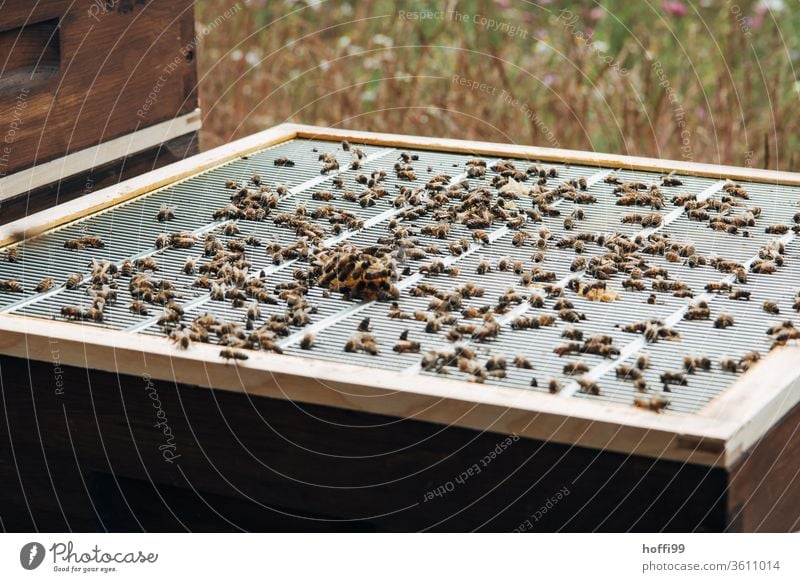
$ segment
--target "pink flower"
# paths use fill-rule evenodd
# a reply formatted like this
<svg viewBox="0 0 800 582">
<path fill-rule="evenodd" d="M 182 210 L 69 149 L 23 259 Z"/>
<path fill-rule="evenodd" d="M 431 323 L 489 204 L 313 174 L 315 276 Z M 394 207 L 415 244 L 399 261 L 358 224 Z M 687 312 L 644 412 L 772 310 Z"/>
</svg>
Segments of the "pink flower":
<svg viewBox="0 0 800 582">
<path fill-rule="evenodd" d="M 598 21 L 605 16 L 605 10 L 599 7 L 595 7 L 590 10 L 589 15 L 590 19 L 594 21 Z"/>
<path fill-rule="evenodd" d="M 679 0 L 664 0 L 662 3 L 662 7 L 665 12 L 672 16 L 681 17 L 688 15 L 688 9 L 684 3 Z"/>
</svg>

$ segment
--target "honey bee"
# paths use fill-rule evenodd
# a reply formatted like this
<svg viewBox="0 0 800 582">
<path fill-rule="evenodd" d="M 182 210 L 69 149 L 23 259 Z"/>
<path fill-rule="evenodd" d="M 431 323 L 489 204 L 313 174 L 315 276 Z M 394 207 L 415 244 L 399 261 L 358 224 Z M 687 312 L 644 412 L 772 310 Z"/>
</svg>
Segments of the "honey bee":
<svg viewBox="0 0 800 582">
<path fill-rule="evenodd" d="M 566 339 L 573 341 L 582 341 L 584 336 L 582 330 L 578 329 L 574 327 L 567 327 L 562 331 L 561 336 Z"/>
<path fill-rule="evenodd" d="M 560 357 L 574 353 L 580 353 L 583 348 L 583 344 L 576 342 L 567 342 L 569 343 L 560 344 L 554 348 L 553 352 Z"/>
<path fill-rule="evenodd" d="M 759 361 L 761 357 L 758 352 L 753 351 L 746 354 L 740 359 L 739 364 L 739 368 L 746 372 L 750 367 Z"/>
<path fill-rule="evenodd" d="M 770 314 L 774 315 L 778 315 L 780 312 L 780 310 L 777 302 L 772 300 L 765 300 L 762 306 L 763 311 Z"/>
<path fill-rule="evenodd" d="M 563 373 L 568 376 L 584 374 L 589 371 L 589 367 L 585 363 L 581 362 L 571 362 L 564 365 L 563 369 Z"/>
<path fill-rule="evenodd" d="M 622 364 L 618 366 L 615 370 L 615 374 L 616 378 L 624 380 L 635 381 L 643 377 L 642 376 L 641 372 L 638 368 L 631 366 Z"/>
<path fill-rule="evenodd" d="M 64 242 L 64 248 L 72 250 L 81 250 L 86 248 L 81 239 L 71 239 Z"/>
<path fill-rule="evenodd" d="M 491 268 L 489 261 L 485 260 L 481 260 L 478 265 L 476 270 L 478 274 L 482 275 L 487 273 L 490 272 Z"/>
<path fill-rule="evenodd" d="M 776 234 L 780 235 L 785 234 L 790 230 L 789 226 L 785 224 L 775 224 L 769 226 L 765 228 L 765 233 L 770 234 Z"/>
<path fill-rule="evenodd" d="M 476 242 L 484 244 L 489 244 L 490 241 L 489 236 L 485 231 L 481 230 L 477 230 L 472 233 L 472 237 Z"/>
<path fill-rule="evenodd" d="M 596 382 L 588 379 L 581 378 L 576 380 L 578 384 L 580 392 L 587 394 L 595 395 L 599 395 L 600 391 L 599 387 Z"/>
<path fill-rule="evenodd" d="M 684 183 L 680 179 L 674 176 L 674 171 L 666 176 L 662 177 L 662 186 L 671 187 L 680 186 Z"/>
<path fill-rule="evenodd" d="M 736 373 L 739 369 L 739 363 L 731 358 L 724 358 L 719 361 L 720 368 L 722 371 Z"/>
<path fill-rule="evenodd" d="M 18 247 L 14 247 L 6 250 L 6 259 L 8 262 L 15 263 L 21 262 L 21 255 Z"/>
<path fill-rule="evenodd" d="M 419 353 L 420 349 L 420 342 L 401 337 L 401 339 L 394 345 L 393 350 L 394 351 L 401 354 L 406 353 Z"/>
<path fill-rule="evenodd" d="M 639 370 L 643 370 L 648 369 L 650 365 L 650 361 L 648 355 L 642 355 L 637 358 L 636 366 Z"/>
<path fill-rule="evenodd" d="M 45 278 L 38 283 L 35 288 L 35 291 L 40 293 L 45 292 L 52 288 L 55 284 L 55 280 L 51 278 Z"/>
<path fill-rule="evenodd" d="M 762 274 L 771 274 L 776 272 L 777 269 L 776 264 L 770 261 L 761 260 L 756 262 L 752 265 L 751 269 L 753 273 Z"/>
<path fill-rule="evenodd" d="M 83 275 L 79 273 L 74 273 L 69 276 L 64 284 L 64 287 L 71 290 L 76 289 L 79 287 L 83 280 Z"/>
<path fill-rule="evenodd" d="M 181 314 L 179 311 L 169 308 L 164 311 L 164 312 L 160 317 L 157 322 L 159 326 L 168 326 L 174 324 L 179 323 L 181 318 Z"/>
<path fill-rule="evenodd" d="M 561 391 L 561 385 L 560 381 L 556 378 L 552 378 L 548 380 L 548 389 L 551 394 L 556 394 Z"/>
<path fill-rule="evenodd" d="M 223 230 L 224 234 L 228 236 L 234 236 L 239 234 L 240 230 L 236 221 L 231 221 L 226 223 Z"/>
<path fill-rule="evenodd" d="M 82 309 L 76 306 L 63 306 L 60 311 L 61 315 L 70 320 L 76 320 L 83 319 L 84 313 Z"/>
<path fill-rule="evenodd" d="M 653 395 L 649 396 L 635 396 L 633 403 L 635 407 L 644 409 L 659 413 L 670 405 L 670 400 L 660 395 Z"/>
<path fill-rule="evenodd" d="M 296 164 L 286 156 L 282 156 L 277 158 L 273 162 L 275 166 L 284 167 L 292 167 Z"/>
<path fill-rule="evenodd" d="M 86 310 L 83 314 L 84 319 L 96 322 L 103 322 L 103 312 L 101 308 L 93 307 Z"/>
<path fill-rule="evenodd" d="M 197 267 L 197 258 L 187 257 L 182 268 L 183 274 L 190 275 L 196 273 Z"/>
<path fill-rule="evenodd" d="M 663 386 L 664 392 L 670 392 L 670 385 L 687 386 L 688 382 L 686 376 L 681 372 L 668 371 L 660 374 L 660 380 Z"/>
<path fill-rule="evenodd" d="M 524 355 L 519 354 L 514 357 L 514 364 L 517 368 L 522 369 L 533 369 L 533 365 Z"/>
<path fill-rule="evenodd" d="M 689 356 L 684 356 L 683 361 L 683 366 L 685 371 L 690 374 L 694 374 L 697 370 L 704 371 L 710 371 L 712 366 L 711 360 L 704 356 L 699 356 L 695 357 Z"/>
<path fill-rule="evenodd" d="M 150 315 L 150 311 L 145 303 L 139 300 L 133 300 L 129 306 L 129 311 L 134 314 L 146 316 Z"/>
<path fill-rule="evenodd" d="M 623 288 L 627 290 L 638 291 L 645 291 L 646 287 L 645 283 L 641 280 L 629 278 L 622 282 Z"/>
<path fill-rule="evenodd" d="M 743 289 L 733 289 L 729 295 L 729 299 L 734 300 L 746 300 L 746 301 L 750 300 L 751 292 Z"/>
<path fill-rule="evenodd" d="M 242 351 L 228 348 L 226 348 L 221 350 L 219 354 L 221 358 L 229 361 L 232 360 L 237 361 L 235 360 L 243 361 L 249 359 L 249 356 Z"/>
<path fill-rule="evenodd" d="M 559 311 L 559 318 L 569 323 L 576 323 L 586 319 L 585 315 L 581 313 L 571 309 L 563 309 Z"/>
<path fill-rule="evenodd" d="M 105 244 L 101 237 L 94 235 L 88 235 L 81 238 L 84 245 L 89 248 L 100 249 L 104 248 Z"/>
<path fill-rule="evenodd" d="M 135 267 L 140 271 L 152 271 L 154 272 L 160 270 L 160 267 L 157 261 L 152 257 L 143 257 L 135 260 L 134 263 Z"/>
<path fill-rule="evenodd" d="M 716 328 L 723 329 L 734 325 L 734 319 L 732 315 L 723 313 L 718 316 L 714 322 L 714 327 Z"/>
<path fill-rule="evenodd" d="M 156 216 L 157 221 L 162 222 L 173 220 L 175 216 L 174 208 L 169 207 L 165 205 L 162 205 L 159 211 Z"/>
<path fill-rule="evenodd" d="M 313 333 L 308 333 L 303 336 L 300 342 L 301 349 L 308 350 L 312 349 L 314 343 L 315 337 Z"/>
</svg>

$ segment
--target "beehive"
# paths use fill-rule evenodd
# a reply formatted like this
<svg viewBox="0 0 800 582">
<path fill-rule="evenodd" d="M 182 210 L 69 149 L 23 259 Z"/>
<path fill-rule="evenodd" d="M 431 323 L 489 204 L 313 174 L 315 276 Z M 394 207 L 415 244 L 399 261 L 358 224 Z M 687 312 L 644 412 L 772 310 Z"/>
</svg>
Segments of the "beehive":
<svg viewBox="0 0 800 582">
<path fill-rule="evenodd" d="M 800 252 L 796 239 L 800 194 L 798 176 L 754 170 L 545 150 L 535 148 L 282 126 L 3 228 L 0 280 L 18 280 L 23 291 L 0 293 L 3 354 L 45 360 L 47 341 L 59 340 L 65 363 L 127 374 L 147 373 L 157 378 L 362 411 L 414 418 L 662 459 L 728 468 L 798 402 L 793 329 L 799 328 Z M 93 303 L 91 261 L 109 261 L 117 269 L 148 257 L 158 262 L 153 281 L 170 281 L 182 313 L 173 324 L 164 324 L 165 306 L 148 302 L 146 314 L 131 312 L 130 275 L 117 273 L 103 281 L 117 287 L 117 300 L 106 302 L 101 319 L 85 316 Z M 379 296 L 352 293 L 343 286 L 319 285 L 323 264 L 337 251 L 383 255 L 394 292 Z M 185 272 L 186 258 L 195 259 L 198 270 L 213 260 L 205 250 L 207 240 L 224 249 L 243 247 L 239 283 L 219 281 L 218 297 L 197 282 L 201 272 Z M 238 325 L 239 339 L 210 330 L 208 341 L 194 341 L 186 348 L 166 337 L 208 313 L 220 324 Z M 275 196 L 263 216 L 240 217 L 222 212 L 243 190 Z M 259 303 L 250 293 L 236 304 L 230 292 L 247 288 L 247 280 L 257 280 L 271 297 Z M 478 212 L 464 206 L 471 194 L 484 196 L 486 221 L 473 221 Z M 643 355 L 648 359 L 638 390 L 622 366 L 635 367 Z M 298 242 L 298 227 L 307 241 L 307 252 L 276 257 L 276 252 Z M 101 248 L 68 249 L 65 242 L 100 236 Z M 347 344 L 367 332 L 378 350 L 349 349 Z M 303 321 L 283 323 L 299 296 L 303 299 Z M 560 349 L 578 329 L 582 336 L 575 351 L 561 355 Z M 656 197 L 639 205 L 620 205 L 621 198 L 637 194 Z M 267 350 L 248 338 L 257 330 L 270 330 Z M 690 321 L 686 313 L 705 302 L 708 317 Z M 176 232 L 197 242 L 175 248 L 168 243 Z M 585 351 L 590 339 L 602 336 L 605 352 Z M 650 322 L 652 337 L 630 331 L 637 322 Z M 710 362 L 709 369 L 687 367 L 686 357 Z M 339 168 L 324 168 L 323 154 L 335 155 Z M 81 283 L 72 290 L 63 285 L 72 274 L 79 273 Z M 350 222 L 331 220 L 331 212 L 349 212 Z M 34 289 L 46 277 L 56 284 L 42 293 Z M 788 333 L 779 341 L 767 330 L 776 325 Z M 730 328 L 716 322 L 722 313 L 734 316 Z M 780 313 L 765 313 L 764 301 L 775 301 Z M 386 176 L 371 185 L 363 183 L 381 169 Z M 441 305 L 469 286 L 454 305 Z M 166 208 L 175 214 L 168 220 L 157 220 Z M 469 362 L 458 361 L 465 350 L 474 353 Z M 514 365 L 520 355 L 533 366 Z M 364 155 L 352 168 L 357 147 Z"/>
</svg>

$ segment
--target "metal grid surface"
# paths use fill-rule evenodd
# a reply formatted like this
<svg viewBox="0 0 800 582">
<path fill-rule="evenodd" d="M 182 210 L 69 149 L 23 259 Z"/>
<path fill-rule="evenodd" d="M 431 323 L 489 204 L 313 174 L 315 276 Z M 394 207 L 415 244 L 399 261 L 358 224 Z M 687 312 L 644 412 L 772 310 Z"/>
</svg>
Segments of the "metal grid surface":
<svg viewBox="0 0 800 582">
<path fill-rule="evenodd" d="M 745 206 L 759 206 L 761 215 L 747 237 L 713 230 L 688 218 L 685 209 L 670 202 L 671 195 L 689 193 L 708 199 L 723 196 L 721 180 L 681 175 L 682 186 L 661 187 L 668 203 L 660 210 L 617 206 L 614 186 L 603 180 L 612 172 L 622 180 L 660 184 L 659 173 L 542 163 L 558 170 L 558 177 L 549 179 L 548 188 L 570 179 L 585 178 L 598 203 L 580 205 L 563 198 L 554 202 L 561 216 L 545 216 L 541 222 L 528 221 L 520 230 L 536 235 L 544 227 L 551 233 L 541 262 L 533 263 L 534 243 L 515 246 L 511 240 L 518 231 L 496 223 L 488 229 L 490 244 L 473 243 L 471 229 L 454 222 L 445 241 L 418 232 L 438 222 L 428 215 L 411 221 L 419 247 L 442 246 L 443 255 L 401 261 L 397 307 L 408 313 L 427 311 L 430 297 L 415 297 L 409 292 L 420 283 L 431 283 L 443 292 L 471 282 L 485 289 L 484 296 L 464 300 L 463 307 L 496 306 L 499 297 L 511 287 L 526 300 L 496 317 L 502 332 L 486 343 L 467 336 L 457 342 L 474 348 L 479 363 L 501 354 L 509 362 L 506 378 L 487 378 L 485 383 L 546 392 L 552 378 L 563 387 L 557 397 L 574 397 L 630 404 L 637 394 L 632 383 L 615 378 L 615 367 L 646 354 L 652 365 L 643 373 L 651 393 L 661 393 L 660 374 L 680 369 L 685 355 L 706 355 L 713 361 L 712 371 L 687 374 L 687 385 L 671 387 L 669 411 L 696 412 L 733 382 L 739 373 L 720 371 L 720 357 L 738 358 L 752 350 L 765 354 L 771 347 L 767 327 L 790 319 L 800 328 L 800 315 L 791 308 L 800 284 L 800 247 L 791 231 L 782 237 L 765 233 L 765 227 L 779 222 L 792 225 L 800 196 L 797 187 L 742 183 L 749 196 Z M 361 146 L 367 156 L 359 170 L 348 169 L 351 155 L 334 142 L 294 140 L 236 160 L 16 245 L 21 262 L 0 261 L 0 279 L 15 279 L 23 285 L 23 293 L 0 292 L 0 312 L 42 318 L 62 319 L 63 306 L 89 307 L 92 299 L 87 293 L 90 260 L 99 258 L 120 265 L 128 258 L 154 257 L 161 269 L 156 274 L 175 283 L 186 321 L 208 312 L 223 320 L 244 324 L 247 307 L 234 308 L 229 300 L 213 300 L 206 290 L 192 286 L 197 276 L 182 273 L 183 260 L 191 256 L 205 263 L 201 243 L 190 249 L 155 249 L 153 242 L 158 235 L 190 230 L 201 237 L 212 233 L 223 243 L 250 235 L 285 246 L 297 241 L 292 230 L 276 226 L 269 217 L 262 221 L 239 220 L 240 233 L 229 237 L 222 232 L 227 221 L 213 221 L 212 210 L 230 203 L 229 179 L 246 184 L 256 172 L 269 187 L 284 183 L 289 189 L 269 216 L 305 208 L 308 214 L 329 202 L 314 199 L 314 193 L 331 189 L 334 176 L 342 179 L 346 190 L 361 191 L 355 176 L 383 168 L 388 176 L 380 185 L 391 193 L 366 207 L 339 199 L 329 203 L 356 214 L 364 223 L 363 228 L 335 233 L 325 218 L 311 220 L 326 231 L 320 246 L 330 248 L 345 243 L 368 248 L 387 235 L 387 226 L 404 208 L 391 205 L 398 187 L 422 188 L 433 175 L 449 174 L 451 185 L 465 179 L 466 161 L 475 156 L 429 151 L 413 151 L 416 181 L 398 180 L 392 168 L 401 152 L 387 147 Z M 773 275 L 749 273 L 748 281 L 734 286 L 752 292 L 750 301 L 734 301 L 725 294 L 704 295 L 705 285 L 727 277 L 709 265 L 693 267 L 647 254 L 648 265 L 667 268 L 671 279 L 687 283 L 695 299 L 677 298 L 668 292 L 655 292 L 655 302 L 647 302 L 652 290 L 629 291 L 621 287 L 625 274 L 613 275 L 607 284 L 619 297 L 611 302 L 591 301 L 566 288 L 572 278 L 588 279 L 582 271 L 569 269 L 577 252 L 557 246 L 558 241 L 578 233 L 621 233 L 631 239 L 656 232 L 680 243 L 693 242 L 698 255 L 721 257 L 749 265 L 762 247 L 779 238 L 785 245 L 784 263 Z M 404 372 L 410 377 L 437 373 L 419 368 L 425 352 L 452 349 L 449 326 L 429 334 L 424 321 L 390 319 L 391 301 L 348 301 L 339 294 L 311 286 L 306 299 L 314 306 L 308 326 L 292 328 L 278 343 L 284 353 Z M 527 271 L 536 266 L 556 274 L 554 284 L 565 288 L 563 294 L 586 319 L 571 325 L 557 319 L 555 325 L 527 330 L 511 329 L 515 317 L 551 314 L 558 298 L 544 295 L 541 284 L 523 285 L 520 275 L 495 269 L 478 275 L 478 264 L 488 260 L 494 268 L 500 260 L 521 261 Z M 162 309 L 152 305 L 148 315 L 135 315 L 127 309 L 132 299 L 125 284 L 120 284 L 118 301 L 105 307 L 103 322 L 75 323 L 163 336 L 164 330 L 157 322 Z M 553 352 L 567 326 L 581 329 L 586 337 L 597 333 L 610 336 L 622 355 L 612 358 L 583 354 L 560 357 Z M 269 287 L 294 280 L 294 271 L 311 267 L 305 258 L 275 264 L 261 246 L 246 249 L 251 274 L 262 277 Z M 645 342 L 643 337 L 621 331 L 625 324 L 656 318 L 680 333 L 680 341 Z M 343 351 L 343 346 L 366 317 L 381 349 L 378 356 Z M 584 362 L 590 370 L 585 376 L 597 382 L 599 394 L 585 394 L 563 368 L 569 362 Z M 681 316 L 688 304 L 700 298 L 708 299 L 712 317 L 706 321 L 685 321 Z M 100 249 L 66 250 L 63 242 L 88 234 L 101 236 L 106 246 Z M 620 222 L 623 213 L 660 214 L 663 223 L 653 229 Z M 392 349 L 402 331 L 422 345 L 419 353 L 397 353 Z M 321 176 L 318 152 L 335 152 L 342 169 Z M 420 272 L 420 266 L 438 258 L 458 272 L 435 276 Z M 282 300 L 274 305 L 262 305 L 256 327 L 287 310 Z M 497 159 L 483 157 L 489 165 L 485 177 L 468 180 L 470 187 L 489 186 Z M 472 243 L 459 257 L 446 253 L 446 244 L 463 237 Z M 735 314 L 735 326 L 719 330 L 712 324 L 719 313 Z M 564 217 L 580 206 L 587 216 L 566 231 Z M 44 294 L 33 291 L 38 281 L 51 276 L 58 284 Z M 159 223 L 154 217 L 164 205 L 175 209 L 175 219 Z M 607 252 L 602 246 L 588 243 L 582 255 L 587 260 Z M 74 272 L 85 278 L 77 289 L 67 290 L 62 284 Z M 779 302 L 781 315 L 766 314 L 760 306 L 767 299 Z M 527 356 L 535 368 L 519 369 L 511 363 L 517 354 Z M 466 381 L 473 377 L 448 366 L 438 373 Z M 316 335 L 313 350 L 301 349 L 300 338 L 309 333 Z M 295 161 L 295 167 L 277 167 L 273 162 L 283 155 Z M 521 211 L 533 209 L 532 201 L 524 197 L 514 202 Z M 543 307 L 533 307 L 527 299 L 533 294 L 545 297 Z M 520 170 L 535 160 L 516 160 Z M 476 323 L 454 311 L 459 322 Z M 735 216 L 746 209 L 736 207 L 730 213 Z"/>
</svg>

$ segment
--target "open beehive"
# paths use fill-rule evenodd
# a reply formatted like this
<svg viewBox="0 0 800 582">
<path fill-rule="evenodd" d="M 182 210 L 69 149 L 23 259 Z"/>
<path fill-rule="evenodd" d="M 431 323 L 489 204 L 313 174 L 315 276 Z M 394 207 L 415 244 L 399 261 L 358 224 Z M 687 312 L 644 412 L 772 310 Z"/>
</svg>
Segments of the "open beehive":
<svg viewBox="0 0 800 582">
<path fill-rule="evenodd" d="M 90 368 L 374 412 L 709 465 L 729 465 L 798 401 L 795 330 L 799 329 L 800 249 L 796 239 L 800 177 L 789 174 L 492 144 L 363 133 L 284 125 L 4 227 L 0 236 L 0 352 L 48 362 L 53 342 L 58 342 L 61 362 Z"/>
</svg>

